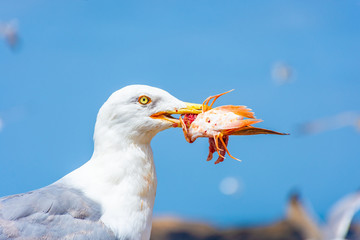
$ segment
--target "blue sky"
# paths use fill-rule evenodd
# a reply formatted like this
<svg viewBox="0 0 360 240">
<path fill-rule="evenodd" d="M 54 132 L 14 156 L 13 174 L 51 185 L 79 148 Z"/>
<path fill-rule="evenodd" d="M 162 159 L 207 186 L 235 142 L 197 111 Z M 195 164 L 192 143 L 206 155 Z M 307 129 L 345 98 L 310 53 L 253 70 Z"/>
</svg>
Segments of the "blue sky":
<svg viewBox="0 0 360 240">
<path fill-rule="evenodd" d="M 258 126 L 284 132 L 290 132 L 291 136 L 265 136 L 231 137 L 229 147 L 231 153 L 244 161 L 240 163 L 229 158 L 217 165 L 206 161 L 208 144 L 206 139 L 200 139 L 192 144 L 186 142 L 180 129 L 171 129 L 157 135 L 152 143 L 158 177 L 158 191 L 154 210 L 156 215 L 172 214 L 188 218 L 203 219 L 218 224 L 260 223 L 278 219 L 284 214 L 285 202 L 290 191 L 296 188 L 322 217 L 336 200 L 360 187 L 360 132 L 352 125 L 312 134 L 299 134 L 299 125 L 318 119 L 331 119 L 345 112 L 360 113 L 360 1 L 212 1 L 107 1 L 79 0 L 47 1 L 43 0 L 11 1 L 0 0 L 0 22 L 17 19 L 21 42 L 19 48 L 14 51 L 7 47 L 5 41 L 0 41 L 0 118 L 3 124 L 0 133 L 0 195 L 9 195 L 42 187 L 55 181 L 87 161 L 92 153 L 92 135 L 98 109 L 111 93 L 128 84 L 146 84 L 162 88 L 184 101 L 201 103 L 206 97 L 232 89 L 236 90 L 218 100 L 217 104 L 247 105 L 255 111 L 257 117 L 265 121 Z M 285 63 L 292 71 L 291 80 L 281 85 L 275 83 L 271 73 L 274 66 L 279 62 Z M 225 177 L 234 177 L 242 186 L 234 195 L 224 195 L 219 189 L 219 185 Z"/>
</svg>

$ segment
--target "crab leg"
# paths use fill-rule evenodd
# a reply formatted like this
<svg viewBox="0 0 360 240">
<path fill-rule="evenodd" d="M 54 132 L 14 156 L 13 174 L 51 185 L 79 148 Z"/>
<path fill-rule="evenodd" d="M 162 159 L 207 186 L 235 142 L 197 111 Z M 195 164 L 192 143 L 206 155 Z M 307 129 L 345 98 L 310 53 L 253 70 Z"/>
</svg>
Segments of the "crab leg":
<svg viewBox="0 0 360 240">
<path fill-rule="evenodd" d="M 188 133 L 187 127 L 181 116 L 180 116 L 179 120 L 181 124 L 185 138 L 189 143 L 190 143 L 194 142 L 192 141 L 191 140 Z"/>
<path fill-rule="evenodd" d="M 217 152 L 220 157 L 225 158 L 225 157 L 221 155 L 220 150 L 222 149 L 219 148 L 218 141 L 220 133 L 214 136 L 214 137 L 216 149 Z"/>
<path fill-rule="evenodd" d="M 221 132 L 219 135 L 220 135 L 220 140 L 222 143 L 225 149 L 229 156 L 235 160 L 240 161 L 242 160 L 236 158 L 232 156 L 228 150 L 224 141 L 223 140 Z"/>
<path fill-rule="evenodd" d="M 211 109 L 210 108 L 208 105 L 208 104 L 210 100 L 212 98 L 210 97 L 208 98 L 203 102 L 202 107 L 202 112 L 205 112 Z"/>
<path fill-rule="evenodd" d="M 208 97 L 203 103 L 202 106 L 202 111 L 204 112 L 211 109 L 216 100 L 221 96 L 226 94 L 234 90 L 231 90 L 220 94 Z M 210 105 L 209 107 L 209 103 L 211 99 L 213 99 L 211 104 Z"/>
</svg>

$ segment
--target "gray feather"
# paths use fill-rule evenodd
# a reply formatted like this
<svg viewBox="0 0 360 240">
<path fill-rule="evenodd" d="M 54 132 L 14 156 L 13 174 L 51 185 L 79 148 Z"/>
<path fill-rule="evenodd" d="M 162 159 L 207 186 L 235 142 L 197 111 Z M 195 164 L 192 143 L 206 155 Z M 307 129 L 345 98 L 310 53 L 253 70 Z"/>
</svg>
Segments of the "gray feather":
<svg viewBox="0 0 360 240">
<path fill-rule="evenodd" d="M 116 239 L 112 231 L 103 224 L 100 219 L 101 215 L 101 206 L 88 198 L 80 191 L 61 184 L 53 184 L 51 185 L 31 192 L 0 198 L 0 240 L 11 239 L 74 239 L 78 240 L 91 239 L 98 239 L 105 240 Z"/>
</svg>

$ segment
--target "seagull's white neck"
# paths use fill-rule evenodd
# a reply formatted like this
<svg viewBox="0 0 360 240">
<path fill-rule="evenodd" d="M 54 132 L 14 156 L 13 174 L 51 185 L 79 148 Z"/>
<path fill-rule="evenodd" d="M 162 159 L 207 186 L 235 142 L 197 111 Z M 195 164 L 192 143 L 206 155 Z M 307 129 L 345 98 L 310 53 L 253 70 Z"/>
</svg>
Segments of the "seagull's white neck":
<svg viewBox="0 0 360 240">
<path fill-rule="evenodd" d="M 143 136 L 140 141 L 135 141 L 124 136 L 119 132 L 104 124 L 97 122 L 95 130 L 94 139 L 95 144 L 93 156 L 88 162 L 58 181 L 77 188 L 84 192 L 86 196 L 100 204 L 103 212 L 101 219 L 106 226 L 112 229 L 117 236 L 126 239 L 149 239 L 151 230 L 153 208 L 156 192 L 157 181 L 152 151 L 150 145 L 150 141 L 154 134 L 148 134 Z"/>
</svg>

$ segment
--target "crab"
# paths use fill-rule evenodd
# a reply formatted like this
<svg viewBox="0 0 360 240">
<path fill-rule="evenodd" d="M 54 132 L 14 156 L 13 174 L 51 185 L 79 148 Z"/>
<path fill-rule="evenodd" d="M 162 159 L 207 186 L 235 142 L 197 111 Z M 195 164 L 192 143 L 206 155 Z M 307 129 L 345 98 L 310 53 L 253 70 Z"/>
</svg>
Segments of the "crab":
<svg viewBox="0 0 360 240">
<path fill-rule="evenodd" d="M 232 90 L 220 94 L 208 97 L 202 104 L 202 113 L 198 114 L 187 114 L 180 116 L 179 120 L 184 133 L 185 138 L 189 143 L 193 143 L 198 137 L 205 137 L 209 138 L 209 154 L 207 158 L 207 162 L 211 160 L 215 151 L 217 152 L 219 156 L 215 163 L 217 164 L 223 161 L 226 153 L 232 158 L 239 161 L 240 160 L 232 156 L 227 147 L 230 134 L 231 135 L 244 135 L 267 134 L 287 135 L 287 134 L 265 129 L 250 126 L 263 121 L 259 119 L 256 119 L 252 110 L 244 106 L 240 106 L 228 105 L 211 108 L 219 97 L 232 91 Z"/>
</svg>

